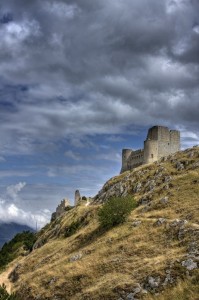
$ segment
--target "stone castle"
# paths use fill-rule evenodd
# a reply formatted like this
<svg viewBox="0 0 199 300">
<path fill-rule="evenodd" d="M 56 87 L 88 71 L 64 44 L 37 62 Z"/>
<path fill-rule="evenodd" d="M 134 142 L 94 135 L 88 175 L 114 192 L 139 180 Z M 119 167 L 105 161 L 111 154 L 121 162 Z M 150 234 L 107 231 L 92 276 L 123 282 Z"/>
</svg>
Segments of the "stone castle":
<svg viewBox="0 0 199 300">
<path fill-rule="evenodd" d="M 122 149 L 122 164 L 121 173 L 126 172 L 124 171 L 130 170 L 144 164 L 152 163 L 152 162 L 156 161 L 162 157 L 167 156 L 180 150 L 180 132 L 176 130 L 170 130 L 166 127 L 162 126 L 154 126 L 148 130 L 147 138 L 144 142 L 144 149 L 140 149 L 135 151 L 131 149 Z M 57 207 L 55 212 L 52 214 L 51 221 L 55 220 L 61 216 L 72 207 L 70 204 L 69 200 L 65 197 Z M 82 204 L 88 206 L 93 198 L 83 196 L 82 198 L 79 191 L 80 190 L 76 190 L 74 200 L 74 207 Z"/>
<path fill-rule="evenodd" d="M 131 149 L 122 149 L 122 164 L 121 173 L 126 172 L 124 171 L 130 170 L 141 165 L 151 163 L 158 160 L 162 157 L 167 156 L 180 150 L 180 132 L 176 130 L 170 130 L 166 127 L 162 126 L 154 126 L 148 130 L 147 138 L 144 142 L 144 149 L 140 149 L 135 151 Z"/>
</svg>

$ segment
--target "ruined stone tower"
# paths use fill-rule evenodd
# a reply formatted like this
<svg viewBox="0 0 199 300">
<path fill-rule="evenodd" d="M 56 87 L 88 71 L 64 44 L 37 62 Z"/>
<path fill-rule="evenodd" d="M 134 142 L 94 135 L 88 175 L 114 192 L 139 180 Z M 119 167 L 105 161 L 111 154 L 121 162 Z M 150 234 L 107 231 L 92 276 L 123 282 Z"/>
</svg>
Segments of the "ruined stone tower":
<svg viewBox="0 0 199 300">
<path fill-rule="evenodd" d="M 64 198 L 58 206 L 57 205 L 56 212 L 53 213 L 51 217 L 51 221 L 52 221 L 56 219 L 62 215 L 66 210 L 66 209 L 70 207 L 70 203 L 68 199 L 66 198 Z"/>
<path fill-rule="evenodd" d="M 76 190 L 75 193 L 75 206 L 79 204 L 81 200 L 81 196 L 79 190 Z"/>
<path fill-rule="evenodd" d="M 144 164 L 151 163 L 158 160 L 160 158 L 176 152 L 180 150 L 180 132 L 176 130 L 170 130 L 166 127 L 162 126 L 154 126 L 148 130 L 147 138 L 144 142 L 144 149 L 141 149 L 134 151 L 131 149 L 123 149 L 122 154 L 122 164 L 121 173 L 139 166 Z"/>
</svg>

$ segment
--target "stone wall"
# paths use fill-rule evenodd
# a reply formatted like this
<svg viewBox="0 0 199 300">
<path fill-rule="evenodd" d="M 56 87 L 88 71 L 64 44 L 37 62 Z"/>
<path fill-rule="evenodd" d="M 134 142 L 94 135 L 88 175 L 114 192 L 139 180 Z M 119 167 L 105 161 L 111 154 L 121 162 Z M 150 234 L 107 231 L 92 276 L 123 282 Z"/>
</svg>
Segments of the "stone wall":
<svg viewBox="0 0 199 300">
<path fill-rule="evenodd" d="M 121 173 L 139 166 L 143 164 L 144 158 L 144 153 L 143 149 L 141 149 L 134 151 L 130 149 L 123 149 L 122 156 L 122 168 Z"/>
<path fill-rule="evenodd" d="M 143 149 L 138 149 L 140 150 L 132 151 L 132 152 L 129 159 L 130 160 L 129 164 L 127 164 L 129 168 L 132 168 L 142 165 L 144 160 L 144 153 Z"/>
<path fill-rule="evenodd" d="M 175 130 L 171 130 L 170 133 L 170 145 L 171 153 L 174 153 L 180 151 L 180 132 Z"/>
<path fill-rule="evenodd" d="M 67 207 L 70 207 L 70 203 L 68 199 L 66 197 L 65 200 L 64 198 L 58 206 L 57 205 L 56 212 L 53 213 L 51 217 L 51 220 L 54 220 L 61 216 L 66 210 Z"/>
<path fill-rule="evenodd" d="M 122 152 L 122 166 L 121 173 L 127 171 L 129 168 L 129 159 L 131 154 L 133 150 L 131 149 L 123 149 Z"/>
</svg>

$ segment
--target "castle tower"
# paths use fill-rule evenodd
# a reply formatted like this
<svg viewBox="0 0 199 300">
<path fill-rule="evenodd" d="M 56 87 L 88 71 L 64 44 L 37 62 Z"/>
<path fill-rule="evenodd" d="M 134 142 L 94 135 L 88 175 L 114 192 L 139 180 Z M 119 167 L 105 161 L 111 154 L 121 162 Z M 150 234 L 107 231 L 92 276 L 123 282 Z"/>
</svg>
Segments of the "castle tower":
<svg viewBox="0 0 199 300">
<path fill-rule="evenodd" d="M 153 162 L 157 160 L 158 158 L 158 141 L 154 140 L 149 140 L 147 139 L 144 143 L 144 162 L 145 164 Z"/>
<path fill-rule="evenodd" d="M 128 166 L 128 161 L 131 155 L 132 151 L 131 149 L 123 149 L 122 152 L 122 164 L 121 173 L 127 171 L 129 169 Z"/>
<path fill-rule="evenodd" d="M 170 149 L 171 153 L 174 153 L 180 151 L 180 132 L 176 130 L 170 130 Z"/>
<path fill-rule="evenodd" d="M 75 193 L 75 206 L 78 205 L 81 200 L 81 196 L 79 190 L 76 190 Z"/>
<path fill-rule="evenodd" d="M 149 129 L 148 133 L 147 138 L 144 143 L 144 163 L 150 163 L 156 161 L 162 157 L 176 152 L 180 150 L 180 132 L 175 130 L 170 130 L 166 127 L 162 126 L 153 126 L 153 127 Z"/>
<path fill-rule="evenodd" d="M 158 126 L 154 126 L 148 130 L 148 132 L 146 140 L 144 142 L 144 163 L 151 163 L 157 160 L 158 160 L 158 152 L 159 142 L 163 135 L 165 140 L 169 141 L 169 132 L 168 128 L 164 127 L 164 129 L 165 129 L 163 133 L 162 130 L 163 127 Z"/>
<path fill-rule="evenodd" d="M 130 149 L 122 149 L 122 164 L 121 173 L 122 173 L 128 170 L 131 170 L 143 164 L 147 164 L 156 161 L 162 157 L 167 156 L 176 152 L 180 150 L 180 132 L 176 130 L 170 130 L 164 126 L 152 126 L 148 131 L 147 137 L 144 143 L 144 149 L 140 149 L 134 151 Z"/>
</svg>

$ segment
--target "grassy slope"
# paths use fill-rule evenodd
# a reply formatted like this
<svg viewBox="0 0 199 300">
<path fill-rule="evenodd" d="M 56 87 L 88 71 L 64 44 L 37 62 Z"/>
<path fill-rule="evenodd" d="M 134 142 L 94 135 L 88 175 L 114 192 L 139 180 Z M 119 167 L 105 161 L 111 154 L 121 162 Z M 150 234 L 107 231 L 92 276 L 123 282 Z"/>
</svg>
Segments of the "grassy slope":
<svg viewBox="0 0 199 300">
<path fill-rule="evenodd" d="M 145 196 L 150 195 L 151 199 L 150 205 L 141 205 L 134 210 L 126 223 L 106 232 L 100 231 L 97 219 L 98 204 L 86 207 L 81 206 L 68 211 L 64 217 L 47 226 L 41 233 L 38 245 L 44 245 L 35 250 L 18 265 L 16 272 L 19 277 L 14 286 L 23 299 L 47 299 L 93 299 L 125 299 L 126 295 L 131 292 L 137 283 L 144 284 L 149 276 L 160 277 L 162 283 L 166 275 L 165 271 L 170 269 L 174 282 L 171 286 L 167 285 L 164 292 L 161 284 L 157 292 L 163 292 L 163 296 L 159 295 L 158 299 L 185 299 L 196 300 L 199 293 L 197 282 L 198 270 L 189 271 L 189 277 L 186 268 L 181 266 L 181 262 L 186 259 L 189 247 L 193 242 L 197 243 L 199 227 L 198 217 L 199 211 L 199 166 L 193 164 L 199 161 L 199 148 L 195 148 L 179 153 L 164 162 L 160 162 L 139 168 L 135 171 L 125 173 L 110 180 L 106 185 L 107 191 L 115 184 L 123 180 L 125 186 L 134 196 L 138 201 Z M 188 220 L 184 229 L 170 225 L 175 218 Z M 69 237 L 65 237 L 74 221 L 77 225 L 77 231 Z M 184 162 L 185 169 L 178 171 L 175 166 L 177 161 Z M 148 181 L 155 178 L 156 185 L 152 190 L 148 190 Z M 136 193 L 132 192 L 138 181 L 142 184 L 141 190 Z M 160 218 L 167 218 L 164 224 L 157 226 L 156 221 Z M 170 199 L 166 205 L 159 200 L 166 196 Z M 165 167 L 159 177 L 155 177 L 160 167 Z M 133 226 L 135 220 L 140 220 L 141 224 L 137 228 Z M 140 298 L 153 299 L 151 295 L 140 295 Z M 164 178 L 168 175 L 172 177 L 167 185 Z M 128 182 L 123 179 L 128 175 Z"/>
</svg>

